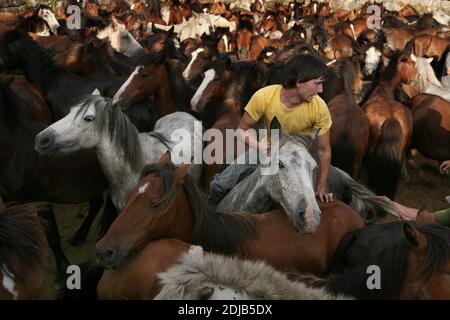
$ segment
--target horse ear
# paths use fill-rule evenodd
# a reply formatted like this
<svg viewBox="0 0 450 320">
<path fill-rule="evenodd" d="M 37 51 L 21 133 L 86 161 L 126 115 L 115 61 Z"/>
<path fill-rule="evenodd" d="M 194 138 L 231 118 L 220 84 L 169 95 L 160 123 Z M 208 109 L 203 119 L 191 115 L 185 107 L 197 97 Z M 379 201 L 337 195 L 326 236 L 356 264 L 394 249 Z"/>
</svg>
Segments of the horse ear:
<svg viewBox="0 0 450 320">
<path fill-rule="evenodd" d="M 429 58 L 428 57 L 427 62 L 430 63 L 433 61 L 433 57 Z"/>
<path fill-rule="evenodd" d="M 411 60 L 415 63 L 417 60 L 417 58 L 414 53 L 411 53 L 410 58 L 411 56 Z"/>
<path fill-rule="evenodd" d="M 96 96 L 100 96 L 101 95 L 99 89 L 97 88 L 90 94 Z"/>
<path fill-rule="evenodd" d="M 417 240 L 415 229 L 412 227 L 407 223 L 406 222 L 403 226 L 403 231 L 406 238 L 406 239 L 410 245 L 415 247 L 416 246 L 418 245 L 418 238 Z"/>
<path fill-rule="evenodd" d="M 415 228 L 411 225 L 409 223 L 405 223 L 403 226 L 403 231 L 405 236 L 408 243 L 411 247 L 419 250 L 425 248 L 426 244 L 426 240 L 422 234 Z"/>
<path fill-rule="evenodd" d="M 187 164 L 183 164 L 176 170 L 175 174 L 177 183 L 183 183 L 184 180 L 189 168 L 189 165 Z"/>
<path fill-rule="evenodd" d="M 158 164 L 160 165 L 164 165 L 171 162 L 171 154 L 169 150 L 158 160 Z"/>
<path fill-rule="evenodd" d="M 174 32 L 174 26 L 172 26 L 168 31 L 168 38 L 171 38 L 173 36 Z"/>
</svg>

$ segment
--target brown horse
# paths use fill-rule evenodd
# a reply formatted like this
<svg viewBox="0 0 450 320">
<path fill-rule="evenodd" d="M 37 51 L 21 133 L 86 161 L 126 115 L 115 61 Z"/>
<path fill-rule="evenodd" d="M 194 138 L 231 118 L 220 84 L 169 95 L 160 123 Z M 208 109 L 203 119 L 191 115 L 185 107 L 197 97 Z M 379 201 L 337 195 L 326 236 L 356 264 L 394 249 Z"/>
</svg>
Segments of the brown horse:
<svg viewBox="0 0 450 320">
<path fill-rule="evenodd" d="M 0 207 L 0 300 L 11 299 L 32 299 L 36 297 L 44 282 L 43 261 L 44 252 L 42 250 L 44 246 L 42 237 L 43 227 L 40 220 L 37 215 L 37 209 L 32 205 L 27 204 L 23 205 L 15 205 L 5 208 L 3 204 Z"/>
<path fill-rule="evenodd" d="M 176 111 L 184 111 L 188 109 L 190 100 L 194 91 L 185 81 L 178 70 L 165 60 L 165 56 L 150 54 L 143 61 L 144 67 L 139 70 L 132 78 L 128 84 L 117 98 L 122 100 L 127 105 L 141 101 L 150 96 L 154 96 L 154 102 L 157 107 L 157 111 L 160 117 L 162 117 Z"/>
<path fill-rule="evenodd" d="M 419 57 L 432 57 L 436 59 L 436 61 L 440 61 L 445 51 L 449 49 L 450 43 L 450 39 L 445 39 L 434 36 L 428 35 L 419 35 L 413 39 L 414 50 L 414 54 Z"/>
<path fill-rule="evenodd" d="M 450 159 L 450 102 L 438 96 L 426 94 L 422 94 L 413 98 L 410 103 L 413 119 L 413 129 L 412 146 L 418 149 L 421 153 L 430 158 L 437 160 L 441 162 Z"/>
<path fill-rule="evenodd" d="M 179 263 L 179 259 L 182 254 L 188 251 L 190 244 L 184 242 L 176 239 L 162 239 L 148 242 L 142 249 L 126 258 L 120 267 L 113 270 L 104 270 L 96 289 L 96 297 L 99 299 L 153 299 L 159 292 L 161 288 L 160 280 L 158 274 Z"/>
<path fill-rule="evenodd" d="M 324 50 L 323 50 L 328 60 L 332 60 L 341 58 L 346 57 L 352 57 L 354 53 L 354 47 L 355 41 L 350 37 L 346 35 L 337 35 L 330 39 L 329 39 L 325 46 Z"/>
<path fill-rule="evenodd" d="M 312 281 L 313 285 L 324 286 L 333 293 L 346 294 L 361 299 L 419 299 L 446 300 L 450 299 L 450 279 L 448 275 L 450 271 L 450 228 L 436 224 L 417 225 L 411 222 L 397 221 L 368 227 L 348 234 L 341 242 L 334 258 L 329 279 Z M 368 285 L 368 274 L 371 266 L 377 266 L 381 272 L 381 277 L 377 289 L 371 290 Z"/>
<path fill-rule="evenodd" d="M 148 165 L 144 170 L 143 177 L 130 193 L 126 206 L 110 228 L 108 232 L 96 245 L 97 258 L 100 264 L 107 268 L 118 268 L 125 258 L 150 241 L 167 238 L 178 239 L 188 243 L 195 243 L 203 246 L 205 250 L 230 255 L 236 255 L 252 260 L 264 260 L 276 268 L 283 271 L 310 272 L 318 275 L 326 273 L 339 241 L 347 232 L 364 227 L 364 223 L 360 216 L 345 204 L 335 201 L 321 206 L 322 214 L 320 225 L 314 234 L 302 234 L 298 232 L 282 209 L 259 214 L 242 213 L 226 214 L 210 211 L 202 194 L 186 173 L 189 166 L 184 165 L 176 169 L 169 163 L 170 155 L 164 155 L 158 164 Z"/>
<path fill-rule="evenodd" d="M 371 125 L 369 145 L 369 166 L 368 170 L 369 180 L 369 185 L 374 189 L 377 194 L 384 194 L 393 199 L 395 195 L 398 181 L 404 157 L 404 153 L 409 145 L 412 134 L 412 116 L 410 110 L 400 103 L 394 100 L 394 90 L 403 83 L 409 84 L 417 80 L 418 74 L 411 57 L 397 54 L 391 59 L 389 64 L 381 78 L 380 83 L 363 106 Z"/>
<path fill-rule="evenodd" d="M 29 83 L 25 77 L 17 75 L 13 76 L 4 74 L 0 74 L 0 82 L 5 83 L 13 79 L 10 85 L 10 88 L 14 94 L 14 106 L 20 109 L 20 113 L 23 118 L 49 125 L 54 121 L 52 121 L 53 117 L 40 91 L 33 84 Z"/>
<path fill-rule="evenodd" d="M 335 76 L 334 81 L 330 79 L 325 79 L 333 84 L 341 87 L 341 92 L 333 98 L 327 103 L 333 122 L 331 129 L 332 164 L 342 169 L 351 175 L 354 179 L 358 178 L 363 159 L 367 151 L 369 138 L 370 124 L 366 115 L 356 103 L 354 95 L 356 95 L 362 90 L 362 76 L 357 59 L 346 58 L 337 61 L 332 70 Z"/>
</svg>

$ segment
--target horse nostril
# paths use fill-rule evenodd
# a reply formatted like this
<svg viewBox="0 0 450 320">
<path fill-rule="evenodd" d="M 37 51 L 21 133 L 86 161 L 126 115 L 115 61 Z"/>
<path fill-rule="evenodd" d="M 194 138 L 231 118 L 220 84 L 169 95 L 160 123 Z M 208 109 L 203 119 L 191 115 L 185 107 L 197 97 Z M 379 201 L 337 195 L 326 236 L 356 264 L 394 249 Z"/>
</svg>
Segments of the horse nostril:
<svg viewBox="0 0 450 320">
<path fill-rule="evenodd" d="M 52 144 L 53 142 L 53 136 L 49 134 L 45 134 L 47 135 L 40 135 L 36 136 L 36 143 L 35 143 L 38 148 L 42 150 L 48 149 Z"/>
<path fill-rule="evenodd" d="M 96 254 L 97 257 L 99 261 L 105 263 L 109 264 L 110 263 L 114 260 L 115 256 L 116 255 L 114 250 L 112 249 L 108 249 L 97 249 Z"/>
</svg>

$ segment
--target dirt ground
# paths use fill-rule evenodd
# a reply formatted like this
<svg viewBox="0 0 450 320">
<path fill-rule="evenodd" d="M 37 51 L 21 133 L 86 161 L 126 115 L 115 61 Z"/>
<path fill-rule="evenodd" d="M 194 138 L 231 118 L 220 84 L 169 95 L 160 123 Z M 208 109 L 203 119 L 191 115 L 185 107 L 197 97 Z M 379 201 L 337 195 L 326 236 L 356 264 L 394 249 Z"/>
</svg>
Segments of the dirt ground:
<svg viewBox="0 0 450 320">
<path fill-rule="evenodd" d="M 450 177 L 438 174 L 438 162 L 427 159 L 418 153 L 414 152 L 408 157 L 407 166 L 409 178 L 402 177 L 397 194 L 396 201 L 408 206 L 415 207 L 419 207 L 426 206 L 433 210 L 439 210 L 448 206 L 444 198 L 445 196 L 450 195 Z M 74 247 L 70 246 L 67 242 L 81 223 L 87 213 L 88 203 L 79 205 L 57 205 L 55 211 L 58 224 L 62 239 L 63 250 L 72 264 L 79 264 L 94 256 L 93 250 L 96 240 L 96 228 L 100 215 L 98 216 L 93 229 L 91 229 L 87 242 L 81 245 Z M 46 278 L 42 289 L 38 297 L 40 299 L 55 299 L 54 280 L 55 268 L 53 256 L 47 248 L 45 264 Z"/>
</svg>

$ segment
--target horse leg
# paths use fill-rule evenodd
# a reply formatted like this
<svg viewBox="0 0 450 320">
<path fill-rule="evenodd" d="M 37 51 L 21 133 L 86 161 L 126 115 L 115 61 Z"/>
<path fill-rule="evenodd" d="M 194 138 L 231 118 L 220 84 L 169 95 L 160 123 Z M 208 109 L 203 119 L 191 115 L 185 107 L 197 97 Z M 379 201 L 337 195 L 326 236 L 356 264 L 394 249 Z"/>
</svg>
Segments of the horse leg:
<svg viewBox="0 0 450 320">
<path fill-rule="evenodd" d="M 72 246 L 75 246 L 81 243 L 85 242 L 86 239 L 91 226 L 95 218 L 102 207 L 104 203 L 103 195 L 99 195 L 99 196 L 89 201 L 89 212 L 82 224 L 71 239 L 67 242 Z"/>
<path fill-rule="evenodd" d="M 70 263 L 64 253 L 61 246 L 61 240 L 57 224 L 54 213 L 54 209 L 52 205 L 49 209 L 39 212 L 39 215 L 46 220 L 49 224 L 45 231 L 47 240 L 50 247 L 54 255 L 55 259 L 57 273 L 55 282 L 55 286 L 59 288 L 65 286 L 66 270 Z"/>
</svg>

